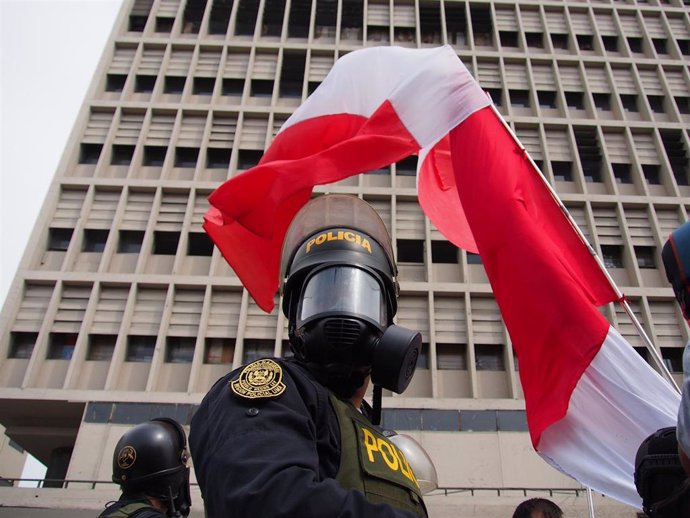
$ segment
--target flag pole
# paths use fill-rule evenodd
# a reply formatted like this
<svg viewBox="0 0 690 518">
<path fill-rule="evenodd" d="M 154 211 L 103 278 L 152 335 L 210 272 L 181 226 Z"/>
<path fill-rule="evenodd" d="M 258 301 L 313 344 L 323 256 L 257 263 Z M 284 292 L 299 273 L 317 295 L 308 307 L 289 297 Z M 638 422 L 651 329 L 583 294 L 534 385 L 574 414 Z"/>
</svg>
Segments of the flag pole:
<svg viewBox="0 0 690 518">
<path fill-rule="evenodd" d="M 620 303 L 631 320 L 636 330 L 654 361 L 661 374 L 676 391 L 680 394 L 680 389 L 647 334 L 622 293 L 611 276 L 597 253 L 587 240 L 584 235 L 555 191 L 546 178 L 541 170 L 534 161 L 511 128 L 497 109 L 495 104 L 491 103 L 491 108 L 534 168 L 538 173 L 543 183 L 549 191 L 552 197 L 566 217 L 573 228 L 577 233 L 581 241 L 585 245 L 603 273 L 616 294 L 618 302 Z"/>
<path fill-rule="evenodd" d="M 588 505 L 589 518 L 595 518 L 593 500 L 592 491 L 590 487 L 586 485 L 586 489 Z"/>
</svg>

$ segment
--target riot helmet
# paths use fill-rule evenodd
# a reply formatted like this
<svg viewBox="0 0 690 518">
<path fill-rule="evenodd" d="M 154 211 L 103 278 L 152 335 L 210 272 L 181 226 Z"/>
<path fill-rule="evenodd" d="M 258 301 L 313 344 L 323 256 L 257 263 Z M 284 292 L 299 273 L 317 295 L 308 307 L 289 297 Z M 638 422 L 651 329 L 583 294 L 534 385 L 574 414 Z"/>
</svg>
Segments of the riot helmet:
<svg viewBox="0 0 690 518">
<path fill-rule="evenodd" d="M 421 345 L 421 334 L 392 324 L 397 308 L 398 283 L 391 243 L 383 221 L 372 207 L 357 197 L 345 195 L 324 195 L 311 200 L 296 215 L 286 234 L 281 260 L 283 311 L 288 320 L 288 334 L 296 358 L 324 374 L 323 383 L 341 397 L 350 397 L 369 373 L 375 386 L 402 393 L 411 381 Z"/>
<path fill-rule="evenodd" d="M 168 508 L 168 516 L 188 516 L 192 502 L 189 490 L 189 470 L 187 463 L 189 457 L 185 431 L 178 422 L 169 418 L 155 418 L 148 422 L 140 424 L 125 432 L 118 442 L 114 450 L 112 480 L 121 486 L 124 494 L 141 494 L 154 497 L 166 503 Z"/>
<path fill-rule="evenodd" d="M 636 454 L 634 480 L 637 491 L 643 500 L 643 509 L 647 515 L 653 518 L 674 518 L 685 515 L 690 509 L 690 480 L 687 476 L 680 462 L 676 432 L 676 427 L 666 427 L 658 430 L 646 438 L 640 445 Z"/>
<path fill-rule="evenodd" d="M 690 222 L 687 222 L 672 232 L 662 249 L 662 259 L 667 277 L 672 286 L 674 293 L 686 320 L 690 320 Z"/>
</svg>

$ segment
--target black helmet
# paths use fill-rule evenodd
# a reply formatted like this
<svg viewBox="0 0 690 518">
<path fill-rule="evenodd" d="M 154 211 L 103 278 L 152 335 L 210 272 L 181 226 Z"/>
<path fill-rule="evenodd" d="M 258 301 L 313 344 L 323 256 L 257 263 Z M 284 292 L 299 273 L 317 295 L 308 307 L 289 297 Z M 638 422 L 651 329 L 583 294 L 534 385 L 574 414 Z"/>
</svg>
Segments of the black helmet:
<svg viewBox="0 0 690 518">
<path fill-rule="evenodd" d="M 187 516 L 191 503 L 189 492 L 189 470 L 187 463 L 189 456 L 184 428 L 176 421 L 169 418 L 155 418 L 148 422 L 137 425 L 126 432 L 119 440 L 114 451 L 112 481 L 120 485 L 124 493 L 140 493 L 158 498 L 168 503 L 169 515 L 173 516 L 177 513 Z"/>
<path fill-rule="evenodd" d="M 690 482 L 680 462 L 676 432 L 676 427 L 666 427 L 658 430 L 646 438 L 639 447 L 636 455 L 634 479 L 637 491 L 643 500 L 643 509 L 647 515 L 656 518 L 674 518 L 688 515 L 682 514 L 690 505 Z"/>
<path fill-rule="evenodd" d="M 421 334 L 393 325 L 398 293 L 397 272 L 388 231 L 380 217 L 370 205 L 355 196 L 343 195 L 325 195 L 311 200 L 296 215 L 287 232 L 284 242 L 281 261 L 283 311 L 288 319 L 288 335 L 297 359 L 326 374 L 325 384 L 341 397 L 349 397 L 362 383 L 369 372 L 374 384 L 399 393 L 403 392 L 412 378 L 421 346 Z"/>
</svg>

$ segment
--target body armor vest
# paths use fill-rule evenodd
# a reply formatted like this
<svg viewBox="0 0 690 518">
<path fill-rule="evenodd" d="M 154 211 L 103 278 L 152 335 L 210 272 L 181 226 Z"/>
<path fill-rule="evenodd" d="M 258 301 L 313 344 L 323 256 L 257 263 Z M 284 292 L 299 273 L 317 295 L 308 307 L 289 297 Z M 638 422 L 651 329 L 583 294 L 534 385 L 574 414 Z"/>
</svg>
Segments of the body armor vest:
<svg viewBox="0 0 690 518">
<path fill-rule="evenodd" d="M 350 404 L 340 400 L 331 393 L 330 400 L 338 420 L 341 437 L 341 447 L 340 464 L 336 479 L 346 489 L 356 489 L 365 494 L 368 501 L 375 504 L 384 503 L 401 510 L 407 511 L 426 517 L 427 513 L 416 478 L 403 453 Z"/>
</svg>

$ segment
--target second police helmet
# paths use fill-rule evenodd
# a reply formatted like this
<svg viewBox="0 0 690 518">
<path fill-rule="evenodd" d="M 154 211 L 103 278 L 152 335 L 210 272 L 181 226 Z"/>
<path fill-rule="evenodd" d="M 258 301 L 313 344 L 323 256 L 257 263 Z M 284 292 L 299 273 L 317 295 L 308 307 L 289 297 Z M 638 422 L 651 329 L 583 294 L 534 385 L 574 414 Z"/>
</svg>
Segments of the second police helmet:
<svg viewBox="0 0 690 518">
<path fill-rule="evenodd" d="M 189 457 L 185 432 L 181 425 L 173 419 L 164 417 L 154 419 L 133 427 L 123 434 L 114 449 L 112 481 L 121 486 L 123 492 L 134 494 L 139 493 L 155 497 L 167 503 L 170 516 L 186 516 L 190 513 L 191 499 L 189 491 L 189 469 L 187 465 Z"/>
</svg>

